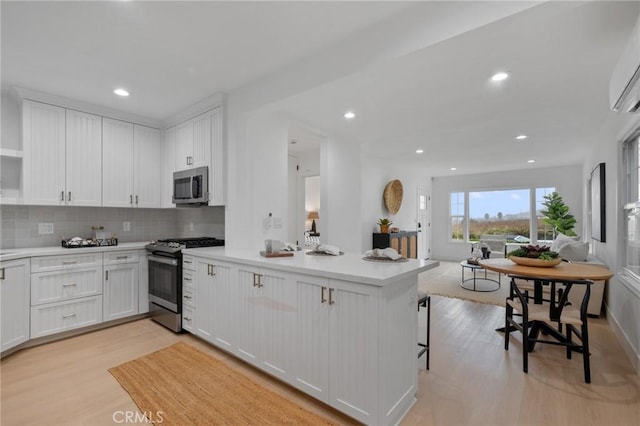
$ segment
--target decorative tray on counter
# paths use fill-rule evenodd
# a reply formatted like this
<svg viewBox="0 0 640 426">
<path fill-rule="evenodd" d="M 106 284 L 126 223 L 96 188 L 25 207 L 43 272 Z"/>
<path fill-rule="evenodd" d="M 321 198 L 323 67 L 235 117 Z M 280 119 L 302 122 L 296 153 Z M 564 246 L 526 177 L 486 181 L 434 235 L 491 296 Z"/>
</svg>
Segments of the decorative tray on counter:
<svg viewBox="0 0 640 426">
<path fill-rule="evenodd" d="M 117 246 L 118 242 L 117 238 L 95 239 L 82 239 L 76 237 L 68 240 L 64 239 L 61 240 L 61 246 L 64 248 L 87 248 L 92 247 L 113 246 Z"/>
</svg>

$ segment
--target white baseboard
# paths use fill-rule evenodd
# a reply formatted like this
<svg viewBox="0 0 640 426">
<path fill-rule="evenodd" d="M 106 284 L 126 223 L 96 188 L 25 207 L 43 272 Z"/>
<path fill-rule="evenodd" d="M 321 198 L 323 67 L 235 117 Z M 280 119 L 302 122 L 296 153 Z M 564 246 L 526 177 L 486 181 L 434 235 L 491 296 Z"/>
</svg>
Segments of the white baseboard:
<svg viewBox="0 0 640 426">
<path fill-rule="evenodd" d="M 618 321 L 609 309 L 607 304 L 605 302 L 604 305 L 606 318 L 609 324 L 617 339 L 620 343 L 625 353 L 629 359 L 634 369 L 639 376 L 640 374 L 640 354 L 635 351 L 628 338 L 624 332 L 620 327 Z"/>
</svg>

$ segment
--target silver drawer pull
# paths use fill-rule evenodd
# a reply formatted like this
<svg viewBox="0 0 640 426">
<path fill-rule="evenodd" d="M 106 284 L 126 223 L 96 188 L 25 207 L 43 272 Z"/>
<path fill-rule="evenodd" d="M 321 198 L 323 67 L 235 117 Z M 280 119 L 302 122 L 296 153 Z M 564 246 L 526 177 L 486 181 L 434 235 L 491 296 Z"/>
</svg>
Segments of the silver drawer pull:
<svg viewBox="0 0 640 426">
<path fill-rule="evenodd" d="M 192 261 L 188 260 L 183 260 L 183 263 L 190 264 L 192 264 Z"/>
<path fill-rule="evenodd" d="M 66 260 L 62 262 L 64 266 L 65 265 L 76 264 L 77 262 L 77 260 Z"/>
<path fill-rule="evenodd" d="M 185 315 L 184 320 L 187 321 L 191 321 L 191 318 L 190 317 L 186 317 Z"/>
<path fill-rule="evenodd" d="M 77 283 L 66 283 L 68 284 L 63 284 L 63 287 L 72 287 L 77 285 Z"/>
<path fill-rule="evenodd" d="M 63 317 L 61 318 L 66 319 L 76 317 L 76 314 L 74 313 L 72 314 L 63 315 Z"/>
<path fill-rule="evenodd" d="M 186 299 L 192 299 L 192 296 L 188 295 L 187 295 L 182 296 Z"/>
<path fill-rule="evenodd" d="M 192 279 L 187 277 L 183 277 L 184 280 L 187 281 L 192 281 Z"/>
<path fill-rule="evenodd" d="M 117 256 L 116 259 L 119 260 L 125 260 L 129 258 L 129 256 L 128 255 L 125 255 L 121 256 Z"/>
</svg>

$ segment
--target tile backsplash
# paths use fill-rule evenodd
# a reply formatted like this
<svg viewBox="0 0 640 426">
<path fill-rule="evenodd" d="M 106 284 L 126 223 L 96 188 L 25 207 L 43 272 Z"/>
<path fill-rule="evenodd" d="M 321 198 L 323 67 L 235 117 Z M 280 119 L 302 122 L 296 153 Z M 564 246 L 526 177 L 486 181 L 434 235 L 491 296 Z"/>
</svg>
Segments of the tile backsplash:
<svg viewBox="0 0 640 426">
<path fill-rule="evenodd" d="M 116 234 L 119 242 L 135 242 L 174 237 L 205 236 L 224 238 L 225 214 L 225 207 L 208 207 L 180 209 L 146 209 L 89 207 L 37 206 L 4 205 L 0 207 L 1 231 L 1 249 L 34 247 L 59 246 L 61 237 L 70 238 L 78 236 L 84 238 L 92 236 L 91 226 L 103 226 L 107 235 Z M 40 223 L 53 224 L 53 234 L 39 235 L 39 227 Z M 123 222 L 130 222 L 130 231 L 123 231 Z"/>
</svg>

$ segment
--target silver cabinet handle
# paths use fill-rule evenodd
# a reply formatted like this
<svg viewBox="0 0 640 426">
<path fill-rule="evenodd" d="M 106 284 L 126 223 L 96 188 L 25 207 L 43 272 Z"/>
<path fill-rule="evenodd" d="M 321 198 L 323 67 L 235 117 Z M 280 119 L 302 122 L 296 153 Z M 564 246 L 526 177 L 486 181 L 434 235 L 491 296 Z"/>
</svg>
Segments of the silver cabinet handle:
<svg viewBox="0 0 640 426">
<path fill-rule="evenodd" d="M 137 207 L 138 204 L 138 195 L 136 195 L 135 198 L 135 203 Z"/>
<path fill-rule="evenodd" d="M 70 287 L 77 286 L 77 283 L 66 283 L 68 284 L 63 284 L 63 287 Z"/>
<path fill-rule="evenodd" d="M 133 204 L 133 195 L 130 194 L 130 204 Z"/>
<path fill-rule="evenodd" d="M 5 268 L 0 268 L 0 280 L 5 280 Z"/>
<path fill-rule="evenodd" d="M 192 281 L 192 279 L 187 277 L 183 277 L 184 281 Z"/>
<path fill-rule="evenodd" d="M 184 320 L 186 321 L 190 321 L 193 320 L 189 317 L 186 317 L 185 315 Z"/>
<path fill-rule="evenodd" d="M 186 299 L 192 299 L 192 296 L 188 295 L 187 295 L 182 296 Z"/>
<path fill-rule="evenodd" d="M 326 287 L 322 286 L 321 289 L 321 304 L 324 304 L 327 300 L 325 298 L 325 293 Z"/>
<path fill-rule="evenodd" d="M 108 279 L 109 275 L 109 271 L 107 271 L 109 270 L 105 271 L 105 280 L 108 280 L 109 278 Z"/>
<path fill-rule="evenodd" d="M 259 279 L 260 275 L 255 273 L 253 275 L 254 279 L 253 280 L 253 286 L 255 287 L 259 287 Z"/>
<path fill-rule="evenodd" d="M 186 260 L 183 260 L 183 263 L 188 264 L 192 264 L 192 261 L 188 260 L 184 259 Z"/>
<path fill-rule="evenodd" d="M 124 260 L 128 259 L 129 256 L 127 255 L 123 255 L 121 256 L 117 256 L 116 259 L 119 260 Z"/>
<path fill-rule="evenodd" d="M 72 314 L 63 315 L 63 317 L 61 318 L 66 319 L 76 317 L 76 314 L 74 313 Z"/>
<path fill-rule="evenodd" d="M 60 201 L 63 202 L 64 202 L 64 191 L 61 191 L 61 197 Z"/>
<path fill-rule="evenodd" d="M 333 299 L 333 293 L 334 289 L 332 288 L 330 288 L 329 291 L 329 305 L 331 305 L 335 303 L 335 301 Z"/>
<path fill-rule="evenodd" d="M 68 202 L 71 202 L 72 198 L 71 195 L 71 191 L 69 191 L 68 194 Z"/>
<path fill-rule="evenodd" d="M 77 260 L 67 260 L 62 262 L 64 264 L 62 265 L 67 265 L 76 264 L 77 262 Z"/>
</svg>

